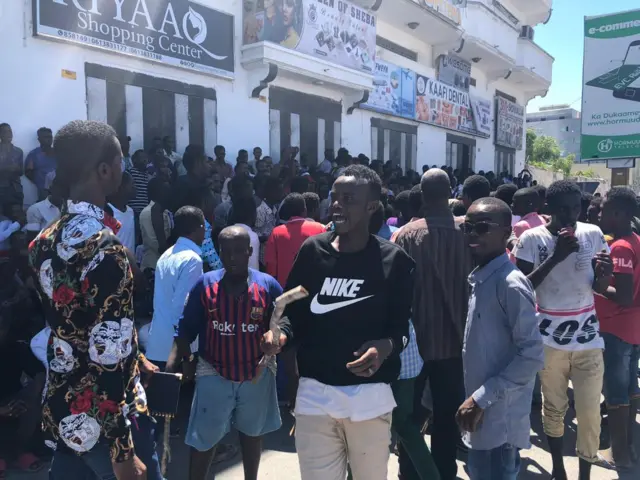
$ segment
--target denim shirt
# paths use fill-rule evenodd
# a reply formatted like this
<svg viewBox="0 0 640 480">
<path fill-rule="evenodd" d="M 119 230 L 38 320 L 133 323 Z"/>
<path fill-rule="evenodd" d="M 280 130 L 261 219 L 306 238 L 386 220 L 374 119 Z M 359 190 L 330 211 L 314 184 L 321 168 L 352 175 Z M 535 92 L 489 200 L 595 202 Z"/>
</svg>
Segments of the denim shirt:
<svg viewBox="0 0 640 480">
<path fill-rule="evenodd" d="M 469 277 L 471 292 L 463 348 L 464 378 L 467 397 L 471 396 L 484 412 L 483 419 L 476 433 L 465 432 L 464 440 L 473 450 L 489 450 L 508 444 L 524 449 L 530 447 L 530 409 L 536 373 L 544 366 L 544 355 L 542 339 L 539 331 L 534 289 L 531 283 L 510 261 L 507 255 L 503 254 L 484 266 L 473 271 Z"/>
</svg>

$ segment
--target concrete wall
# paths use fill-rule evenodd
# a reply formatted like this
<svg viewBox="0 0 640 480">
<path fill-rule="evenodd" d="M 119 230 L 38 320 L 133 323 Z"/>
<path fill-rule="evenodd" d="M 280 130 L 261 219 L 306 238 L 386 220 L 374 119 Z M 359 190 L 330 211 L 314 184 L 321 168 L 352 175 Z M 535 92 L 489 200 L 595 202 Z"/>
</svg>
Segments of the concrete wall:
<svg viewBox="0 0 640 480">
<path fill-rule="evenodd" d="M 565 178 L 562 173 L 545 170 L 529 166 L 527 167 L 532 174 L 534 179 L 541 185 L 547 187 L 554 182 Z M 604 195 L 611 187 L 610 176 L 610 172 L 608 177 L 604 176 L 597 178 L 591 178 L 572 176 L 571 179 L 578 181 L 583 181 L 588 182 L 599 181 L 600 183 L 596 191 Z M 574 169 L 573 172 L 580 170 L 581 169 Z"/>
</svg>

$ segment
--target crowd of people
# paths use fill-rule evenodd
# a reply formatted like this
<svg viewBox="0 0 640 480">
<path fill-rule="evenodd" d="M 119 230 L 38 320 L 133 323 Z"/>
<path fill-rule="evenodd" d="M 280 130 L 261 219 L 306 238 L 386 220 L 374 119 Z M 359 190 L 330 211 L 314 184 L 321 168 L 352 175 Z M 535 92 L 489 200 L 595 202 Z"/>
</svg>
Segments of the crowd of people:
<svg viewBox="0 0 640 480">
<path fill-rule="evenodd" d="M 0 125 L 0 264 L 1 268 L 0 349 L 3 391 L 0 396 L 0 479 L 9 467 L 36 472 L 51 455 L 50 479 L 163 479 L 157 444 L 162 429 L 148 409 L 145 388 L 158 372 L 184 372 L 183 382 L 195 382 L 184 442 L 190 447 L 189 480 L 207 479 L 211 464 L 236 452 L 234 446 L 221 443 L 232 427 L 237 430 L 246 480 L 257 480 L 264 435 L 281 428 L 283 414 L 295 414 L 295 442 L 302 480 L 386 480 L 392 432 L 396 437 L 400 479 L 455 480 L 458 456 L 463 449 L 472 480 L 516 479 L 520 466 L 520 450 L 530 448 L 530 411 L 541 400 L 543 426 L 556 480 L 568 479 L 563 460 L 564 421 L 570 404 L 567 389 L 571 380 L 578 431 L 579 480 L 590 479 L 592 464 L 627 470 L 638 460 L 632 432 L 640 402 L 640 249 L 638 200 L 631 188 L 615 187 L 603 197 L 591 197 L 569 180 L 539 187 L 526 169 L 517 176 L 424 166 L 422 175 L 340 149 L 313 166 L 295 146 L 284 149 L 278 164 L 257 148 L 239 151 L 234 166 L 226 160 L 226 148 L 216 145 L 212 159 L 201 145 L 190 145 L 179 156 L 170 137 L 155 139 L 151 148 L 130 153 L 130 140 L 99 121 L 74 121 L 54 133 L 45 127 L 37 131 L 40 146 L 27 155 L 13 145 L 10 125 Z M 598 452 L 602 420 L 600 397 L 603 391 L 614 459 L 604 459 Z M 276 329 L 271 323 L 272 314 L 286 303 Z M 425 424 L 431 432 L 431 450 L 424 439 Z"/>
</svg>

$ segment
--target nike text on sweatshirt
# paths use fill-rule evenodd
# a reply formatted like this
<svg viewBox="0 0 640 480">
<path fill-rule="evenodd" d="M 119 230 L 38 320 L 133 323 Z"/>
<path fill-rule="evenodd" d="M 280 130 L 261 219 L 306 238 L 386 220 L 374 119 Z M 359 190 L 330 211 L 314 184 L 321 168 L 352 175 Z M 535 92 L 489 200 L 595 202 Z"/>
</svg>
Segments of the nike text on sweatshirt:
<svg viewBox="0 0 640 480">
<path fill-rule="evenodd" d="M 372 234 L 365 249 L 354 253 L 340 253 L 330 245 L 336 233 L 328 232 L 307 239 L 302 246 L 288 278 L 286 290 L 302 285 L 310 294 L 307 298 L 289 305 L 285 311 L 283 331 L 288 337 L 288 344 L 298 346 L 297 358 L 300 376 L 315 379 L 327 385 L 342 386 L 369 383 L 389 383 L 397 379 L 400 367 L 399 355 L 408 338 L 408 324 L 412 302 L 414 262 L 401 248 Z M 395 346 L 394 351 L 373 376 L 368 378 L 356 376 L 347 369 L 346 364 L 358 359 L 354 354 L 365 342 L 391 338 Z"/>
</svg>

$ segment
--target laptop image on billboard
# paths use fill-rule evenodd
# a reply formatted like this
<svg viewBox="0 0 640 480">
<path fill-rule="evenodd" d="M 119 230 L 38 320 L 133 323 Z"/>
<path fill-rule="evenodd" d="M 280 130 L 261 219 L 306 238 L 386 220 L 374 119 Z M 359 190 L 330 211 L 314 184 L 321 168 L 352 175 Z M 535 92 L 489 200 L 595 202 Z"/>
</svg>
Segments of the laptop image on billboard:
<svg viewBox="0 0 640 480">
<path fill-rule="evenodd" d="M 640 78 L 640 39 L 633 42 L 629 45 L 624 59 L 621 66 L 595 78 L 587 82 L 586 85 L 611 90 L 616 98 L 640 101 L 640 95 L 638 81 Z"/>
</svg>

